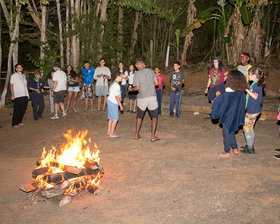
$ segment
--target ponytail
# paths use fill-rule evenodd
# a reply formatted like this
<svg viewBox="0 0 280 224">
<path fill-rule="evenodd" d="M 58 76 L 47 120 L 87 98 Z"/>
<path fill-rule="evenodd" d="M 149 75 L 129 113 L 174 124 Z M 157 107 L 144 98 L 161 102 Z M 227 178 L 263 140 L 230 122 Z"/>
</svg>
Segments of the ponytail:
<svg viewBox="0 0 280 224">
<path fill-rule="evenodd" d="M 263 87 L 265 86 L 265 76 L 262 70 L 258 67 L 256 67 L 254 66 L 250 68 L 249 71 L 251 73 L 255 75 L 256 75 L 259 80 L 257 83 L 258 86 Z"/>
</svg>

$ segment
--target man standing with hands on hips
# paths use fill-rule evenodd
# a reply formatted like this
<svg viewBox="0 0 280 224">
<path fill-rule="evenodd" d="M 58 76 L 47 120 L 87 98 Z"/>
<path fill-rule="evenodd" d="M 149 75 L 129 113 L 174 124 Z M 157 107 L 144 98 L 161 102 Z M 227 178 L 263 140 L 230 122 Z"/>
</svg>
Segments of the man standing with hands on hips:
<svg viewBox="0 0 280 224">
<path fill-rule="evenodd" d="M 28 91 L 26 78 L 24 74 L 23 73 L 23 68 L 21 64 L 16 64 L 15 67 L 15 71 L 16 71 L 11 77 L 10 82 L 11 100 L 13 101 L 14 107 L 12 121 L 12 127 L 17 128 L 18 128 L 23 125 L 22 120 L 26 111 L 28 103 L 29 95 Z"/>
<path fill-rule="evenodd" d="M 151 135 L 151 141 L 154 142 L 160 140 L 160 138 L 155 136 L 157 126 L 158 112 L 158 105 L 155 88 L 158 84 L 155 74 L 151 69 L 145 67 L 145 62 L 141 59 L 136 59 L 136 66 L 139 70 L 134 74 L 133 88 L 129 88 L 129 91 L 139 91 L 137 102 L 137 112 L 136 127 L 136 131 L 134 139 L 136 140 L 142 137 L 139 134 L 143 119 L 147 109 L 152 120 Z"/>
</svg>

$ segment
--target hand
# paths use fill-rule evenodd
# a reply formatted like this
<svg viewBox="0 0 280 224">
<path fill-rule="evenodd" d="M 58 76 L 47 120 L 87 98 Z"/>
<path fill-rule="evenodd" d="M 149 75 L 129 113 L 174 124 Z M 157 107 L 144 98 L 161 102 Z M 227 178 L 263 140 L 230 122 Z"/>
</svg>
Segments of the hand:
<svg viewBox="0 0 280 224">
<path fill-rule="evenodd" d="M 53 98 L 53 92 L 52 90 L 51 95 Z"/>
<path fill-rule="evenodd" d="M 14 95 L 11 95 L 11 100 L 14 100 L 15 99 Z"/>
<path fill-rule="evenodd" d="M 176 88 L 172 87 L 171 88 L 172 91 L 176 91 Z"/>
<path fill-rule="evenodd" d="M 128 91 L 133 91 L 131 87 L 130 88 L 129 86 Z"/>
<path fill-rule="evenodd" d="M 205 94 L 209 93 L 208 92 L 208 86 L 205 90 Z"/>
<path fill-rule="evenodd" d="M 124 107 L 123 109 L 123 106 L 120 106 L 120 111 L 123 111 Z"/>
<path fill-rule="evenodd" d="M 36 91 L 39 95 L 41 93 L 39 89 L 36 89 Z"/>
</svg>

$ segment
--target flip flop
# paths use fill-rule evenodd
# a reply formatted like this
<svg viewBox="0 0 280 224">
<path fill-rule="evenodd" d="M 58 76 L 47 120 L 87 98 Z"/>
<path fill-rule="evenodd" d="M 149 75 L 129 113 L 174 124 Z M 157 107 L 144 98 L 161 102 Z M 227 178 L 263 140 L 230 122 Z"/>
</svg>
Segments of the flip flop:
<svg viewBox="0 0 280 224">
<path fill-rule="evenodd" d="M 134 137 L 134 140 L 137 140 L 143 137 L 140 135 L 137 136 L 139 137 Z"/>
<path fill-rule="evenodd" d="M 117 136 L 111 136 L 113 137 L 109 137 L 109 139 L 119 139 L 121 137 Z"/>
<path fill-rule="evenodd" d="M 224 153 L 219 153 L 217 154 L 219 157 L 228 158 L 230 156 Z"/>
<path fill-rule="evenodd" d="M 152 137 L 151 142 L 155 142 L 160 140 L 160 138 L 158 137 L 154 137 L 156 138 L 153 138 Z"/>
</svg>

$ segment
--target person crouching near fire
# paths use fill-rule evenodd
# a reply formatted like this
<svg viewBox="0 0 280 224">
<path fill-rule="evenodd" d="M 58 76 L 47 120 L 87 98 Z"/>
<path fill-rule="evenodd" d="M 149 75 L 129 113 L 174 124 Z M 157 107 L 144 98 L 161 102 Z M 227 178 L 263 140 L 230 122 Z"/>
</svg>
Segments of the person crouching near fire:
<svg viewBox="0 0 280 224">
<path fill-rule="evenodd" d="M 119 111 L 118 113 L 119 108 L 117 107 L 120 107 L 120 111 L 123 111 L 123 107 L 120 98 L 121 98 L 121 94 L 120 83 L 122 81 L 122 77 L 121 75 L 117 75 L 115 79 L 109 90 L 109 95 L 107 99 L 108 117 L 108 125 L 107 136 L 111 139 L 115 139 L 120 137 L 115 134 L 115 132 L 116 126 L 119 119 Z"/>
</svg>

